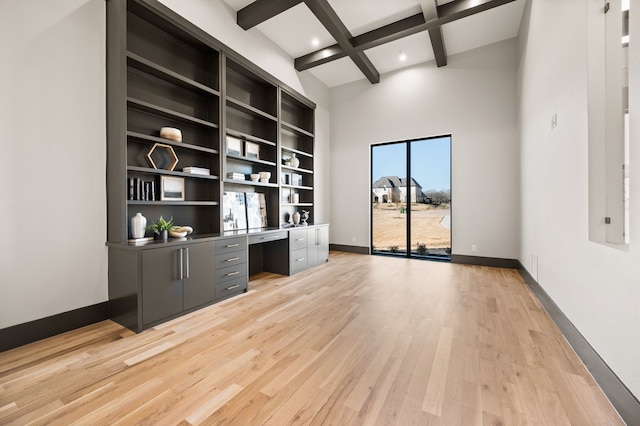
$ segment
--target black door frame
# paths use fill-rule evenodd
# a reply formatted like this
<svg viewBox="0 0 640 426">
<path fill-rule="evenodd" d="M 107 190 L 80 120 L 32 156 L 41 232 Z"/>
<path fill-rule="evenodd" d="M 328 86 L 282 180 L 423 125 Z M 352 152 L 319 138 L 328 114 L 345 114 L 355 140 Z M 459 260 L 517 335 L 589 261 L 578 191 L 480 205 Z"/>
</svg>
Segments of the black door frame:
<svg viewBox="0 0 640 426">
<path fill-rule="evenodd" d="M 452 154 L 452 149 L 453 139 L 451 134 L 445 134 L 441 135 L 411 139 L 400 141 L 395 141 L 370 144 L 370 199 L 369 203 L 370 217 L 370 230 L 369 237 L 370 241 L 369 248 L 371 254 L 421 259 L 450 261 L 451 257 L 452 247 L 448 257 L 423 255 L 412 255 L 411 248 L 411 205 L 410 180 L 412 175 L 411 170 L 411 143 L 414 142 L 445 138 L 449 138 L 449 158 L 450 164 L 449 171 L 450 193 L 450 215 L 452 215 L 452 201 L 453 197 L 452 190 L 452 165 L 453 161 Z M 405 156 L 406 162 L 406 174 L 405 179 L 409 188 L 406 190 L 408 200 L 406 210 L 406 253 L 394 253 L 390 252 L 374 251 L 373 246 L 373 212 L 371 194 L 373 194 L 373 148 L 381 146 L 399 144 L 406 144 Z M 450 224 L 450 239 L 451 247 L 453 244 L 453 228 Z"/>
</svg>

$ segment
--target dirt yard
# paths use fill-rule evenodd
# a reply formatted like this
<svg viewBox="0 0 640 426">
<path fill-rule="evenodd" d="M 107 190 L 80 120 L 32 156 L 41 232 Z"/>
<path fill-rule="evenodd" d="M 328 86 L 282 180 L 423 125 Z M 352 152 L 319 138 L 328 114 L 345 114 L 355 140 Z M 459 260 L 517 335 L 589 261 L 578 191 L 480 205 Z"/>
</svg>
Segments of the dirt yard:
<svg viewBox="0 0 640 426">
<path fill-rule="evenodd" d="M 451 248 L 450 229 L 442 224 L 443 220 L 447 222 L 450 218 L 449 204 L 436 207 L 424 204 L 412 204 L 412 221 L 411 225 L 412 233 L 412 250 L 416 249 L 417 243 L 424 243 L 428 249 Z M 373 212 L 373 245 L 376 250 L 390 250 L 392 246 L 398 246 L 399 251 L 406 251 L 406 214 L 399 211 L 405 207 L 405 203 L 394 204 L 380 204 L 374 205 Z"/>
</svg>

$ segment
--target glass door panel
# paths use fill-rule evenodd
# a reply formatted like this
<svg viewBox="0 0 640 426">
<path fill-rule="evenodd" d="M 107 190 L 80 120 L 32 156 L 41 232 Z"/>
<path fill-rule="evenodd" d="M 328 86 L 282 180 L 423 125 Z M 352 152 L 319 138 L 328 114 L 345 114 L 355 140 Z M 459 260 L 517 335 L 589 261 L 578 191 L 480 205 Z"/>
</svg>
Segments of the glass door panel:
<svg viewBox="0 0 640 426">
<path fill-rule="evenodd" d="M 406 209 L 407 143 L 394 143 L 373 146 L 371 151 L 372 159 L 372 192 L 371 196 L 372 206 L 371 214 L 372 218 L 372 251 L 377 253 L 402 254 L 407 254 L 407 214 Z"/>
<path fill-rule="evenodd" d="M 450 136 L 410 142 L 411 198 L 411 218 L 410 222 L 411 238 L 411 250 L 413 255 L 435 257 L 450 258 L 451 248 L 451 151 Z"/>
</svg>

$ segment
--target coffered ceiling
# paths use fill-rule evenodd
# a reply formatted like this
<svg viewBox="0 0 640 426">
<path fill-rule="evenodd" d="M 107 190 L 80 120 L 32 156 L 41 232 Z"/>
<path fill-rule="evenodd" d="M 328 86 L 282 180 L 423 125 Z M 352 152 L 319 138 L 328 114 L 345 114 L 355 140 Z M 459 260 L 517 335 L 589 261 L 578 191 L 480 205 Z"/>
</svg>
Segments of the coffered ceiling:
<svg viewBox="0 0 640 426">
<path fill-rule="evenodd" d="M 382 79 L 381 74 L 419 63 L 433 61 L 439 66 L 446 66 L 449 56 L 517 36 L 524 7 L 525 0 L 224 0 L 237 14 L 237 23 L 248 31 L 259 31 L 272 40 L 295 60 L 296 70 L 310 72 L 327 85 L 331 87 L 362 79 L 375 83 Z"/>
</svg>

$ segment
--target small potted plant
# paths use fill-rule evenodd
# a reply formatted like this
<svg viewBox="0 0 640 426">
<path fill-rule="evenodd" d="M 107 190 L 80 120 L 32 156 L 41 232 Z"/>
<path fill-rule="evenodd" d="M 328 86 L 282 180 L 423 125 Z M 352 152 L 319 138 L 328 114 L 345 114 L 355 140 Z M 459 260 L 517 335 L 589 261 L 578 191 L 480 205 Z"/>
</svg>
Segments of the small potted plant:
<svg viewBox="0 0 640 426">
<path fill-rule="evenodd" d="M 291 157 L 289 156 L 283 156 L 282 160 L 285 166 L 291 166 Z"/>
<path fill-rule="evenodd" d="M 153 231 L 156 235 L 156 239 L 164 241 L 168 241 L 168 232 L 174 228 L 173 222 L 173 218 L 167 221 L 162 216 L 146 228 Z"/>
</svg>

